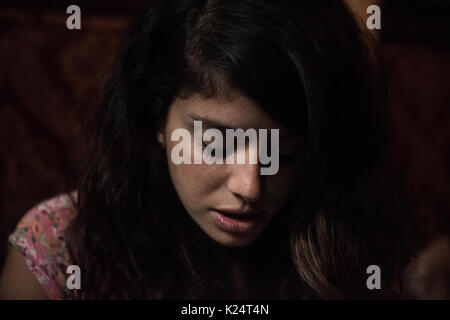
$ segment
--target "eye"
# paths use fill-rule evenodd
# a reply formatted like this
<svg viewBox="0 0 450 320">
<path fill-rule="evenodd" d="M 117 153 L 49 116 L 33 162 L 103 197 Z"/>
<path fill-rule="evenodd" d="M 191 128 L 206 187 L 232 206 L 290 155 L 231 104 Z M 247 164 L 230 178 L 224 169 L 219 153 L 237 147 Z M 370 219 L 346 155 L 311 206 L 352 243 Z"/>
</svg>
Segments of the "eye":
<svg viewBox="0 0 450 320">
<path fill-rule="evenodd" d="M 280 160 L 280 162 L 291 162 L 295 160 L 300 157 L 301 153 L 302 153 L 301 150 L 299 150 L 291 154 L 279 154 Z"/>
<path fill-rule="evenodd" d="M 206 141 L 202 140 L 203 147 L 204 149 L 209 148 L 213 150 L 210 153 L 213 158 L 215 155 L 216 148 L 213 148 L 210 146 L 211 142 L 206 143 L 204 142 Z M 227 149 L 225 148 L 222 149 L 222 154 L 224 158 L 226 157 L 226 153 Z"/>
<path fill-rule="evenodd" d="M 211 148 L 209 145 L 210 144 L 204 143 L 206 142 L 202 140 L 203 147 L 204 149 L 209 148 Z M 215 148 L 212 148 L 213 149 L 210 153 L 213 158 L 215 155 Z"/>
<path fill-rule="evenodd" d="M 304 152 L 305 150 L 305 143 L 302 141 L 297 139 L 292 141 L 287 141 L 280 144 L 280 148 L 279 152 L 280 162 L 287 162 L 285 163 L 291 162 L 298 159 Z"/>
</svg>

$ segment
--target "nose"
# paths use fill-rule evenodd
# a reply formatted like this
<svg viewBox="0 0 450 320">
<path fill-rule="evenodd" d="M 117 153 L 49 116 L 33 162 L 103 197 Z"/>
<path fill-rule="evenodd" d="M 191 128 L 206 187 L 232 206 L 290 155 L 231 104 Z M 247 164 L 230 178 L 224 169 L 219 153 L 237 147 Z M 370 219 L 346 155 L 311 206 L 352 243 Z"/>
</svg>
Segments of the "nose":
<svg viewBox="0 0 450 320">
<path fill-rule="evenodd" d="M 265 177 L 260 175 L 260 164 L 232 164 L 232 171 L 228 178 L 227 183 L 227 187 L 229 191 L 246 202 L 252 203 L 260 200 L 263 189 L 263 183 L 262 178 Z"/>
</svg>

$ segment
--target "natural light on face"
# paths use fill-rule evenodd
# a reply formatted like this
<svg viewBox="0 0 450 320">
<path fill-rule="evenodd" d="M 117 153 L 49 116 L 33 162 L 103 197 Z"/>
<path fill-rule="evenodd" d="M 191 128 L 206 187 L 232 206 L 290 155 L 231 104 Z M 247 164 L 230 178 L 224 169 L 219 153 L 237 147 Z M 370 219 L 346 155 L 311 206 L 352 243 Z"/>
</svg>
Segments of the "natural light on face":
<svg viewBox="0 0 450 320">
<path fill-rule="evenodd" d="M 171 105 L 166 120 L 161 141 L 165 146 L 170 174 L 175 188 L 187 212 L 205 233 L 214 240 L 225 246 L 232 247 L 245 246 L 257 238 L 286 201 L 297 179 L 298 169 L 291 159 L 299 152 L 300 140 L 274 120 L 252 100 L 238 94 L 232 99 L 204 98 L 196 93 L 185 99 L 176 99 Z M 203 130 L 212 129 L 253 129 L 259 132 L 260 129 L 279 129 L 279 148 L 280 164 L 277 173 L 273 175 L 261 175 L 261 167 L 260 160 L 256 163 L 238 163 L 228 164 L 206 163 L 194 164 L 195 152 L 201 152 L 210 141 L 197 141 L 195 145 L 202 149 L 192 152 L 190 164 L 183 163 L 175 164 L 171 159 L 171 155 L 178 142 L 171 139 L 172 133 L 178 129 L 185 129 L 190 132 L 191 143 L 194 147 L 194 140 L 203 138 L 194 134 L 194 121 L 202 121 Z M 248 160 L 250 149 L 247 145 L 244 151 Z"/>
</svg>

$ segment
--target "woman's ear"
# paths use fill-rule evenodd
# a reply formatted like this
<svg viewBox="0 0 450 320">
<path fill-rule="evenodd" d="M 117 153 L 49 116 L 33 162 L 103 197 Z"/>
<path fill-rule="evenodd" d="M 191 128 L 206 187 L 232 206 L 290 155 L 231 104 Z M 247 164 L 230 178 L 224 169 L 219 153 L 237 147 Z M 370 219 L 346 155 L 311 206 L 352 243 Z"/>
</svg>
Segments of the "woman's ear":
<svg viewBox="0 0 450 320">
<path fill-rule="evenodd" d="M 164 148 L 165 144 L 164 133 L 162 131 L 158 131 L 157 134 L 157 140 Z"/>
<path fill-rule="evenodd" d="M 164 131 L 165 133 L 165 120 L 164 118 L 160 118 L 157 123 L 157 130 L 156 135 L 157 141 L 162 145 L 160 146 L 165 147 L 165 136 Z"/>
</svg>

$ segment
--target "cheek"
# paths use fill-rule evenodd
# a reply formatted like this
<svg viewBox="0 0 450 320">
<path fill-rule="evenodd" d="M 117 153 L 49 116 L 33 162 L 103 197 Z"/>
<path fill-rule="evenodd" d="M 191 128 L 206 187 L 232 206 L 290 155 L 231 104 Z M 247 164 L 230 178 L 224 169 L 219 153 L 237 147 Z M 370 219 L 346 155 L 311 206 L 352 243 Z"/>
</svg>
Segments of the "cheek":
<svg viewBox="0 0 450 320">
<path fill-rule="evenodd" d="M 207 205 L 209 197 L 216 189 L 219 184 L 220 186 L 220 170 L 215 166 L 191 164 L 185 164 L 175 165 L 169 160 L 169 171 L 175 188 L 179 196 L 185 207 L 189 210 L 195 210 L 204 206 Z"/>
</svg>

